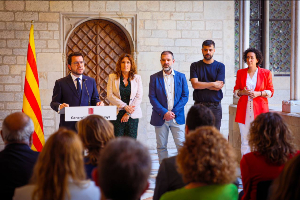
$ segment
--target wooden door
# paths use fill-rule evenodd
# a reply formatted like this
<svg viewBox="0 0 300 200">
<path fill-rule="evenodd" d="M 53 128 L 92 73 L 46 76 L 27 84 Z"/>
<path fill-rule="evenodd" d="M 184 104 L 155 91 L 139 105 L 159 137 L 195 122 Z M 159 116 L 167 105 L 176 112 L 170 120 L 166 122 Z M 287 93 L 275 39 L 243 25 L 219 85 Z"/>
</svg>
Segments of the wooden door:
<svg viewBox="0 0 300 200">
<path fill-rule="evenodd" d="M 91 77 L 95 79 L 100 97 L 100 99 L 105 101 L 106 106 L 110 102 L 106 99 L 107 91 L 108 74 L 115 72 L 116 64 L 120 56 L 124 53 L 131 53 L 130 43 L 124 32 L 118 26 L 111 22 L 106 20 L 100 19 L 96 19 L 85 22 L 78 26 L 71 34 L 68 40 L 66 50 L 66 56 L 73 52 L 81 52 L 84 56 L 85 66 L 86 68 L 84 74 Z"/>
</svg>

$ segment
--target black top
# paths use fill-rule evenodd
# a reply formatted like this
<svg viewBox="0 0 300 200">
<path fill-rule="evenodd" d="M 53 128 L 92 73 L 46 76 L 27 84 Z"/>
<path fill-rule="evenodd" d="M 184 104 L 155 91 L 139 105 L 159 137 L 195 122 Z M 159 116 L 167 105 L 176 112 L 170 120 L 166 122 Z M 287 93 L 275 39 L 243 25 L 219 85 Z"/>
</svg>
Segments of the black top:
<svg viewBox="0 0 300 200">
<path fill-rule="evenodd" d="M 176 160 L 176 156 L 172 156 L 174 157 L 165 158 L 160 165 L 158 173 L 156 179 L 156 183 L 154 193 L 153 200 L 159 200 L 161 196 L 165 193 L 169 191 L 172 191 L 181 188 L 185 186 L 185 184 L 183 181 L 182 176 L 178 173 L 177 169 Z"/>
<path fill-rule="evenodd" d="M 94 164 L 89 163 L 89 159 L 88 157 L 84 157 L 85 171 L 86 171 L 87 179 L 91 179 L 92 181 L 92 173 L 93 169 L 97 167 L 97 165 L 92 165 Z M 90 164 L 87 164 L 88 163 Z"/>
<path fill-rule="evenodd" d="M 198 78 L 198 81 L 203 82 L 208 82 L 223 81 L 225 84 L 225 65 L 222 63 L 215 60 L 213 63 L 209 64 L 204 63 L 202 59 L 200 61 L 192 63 L 190 69 L 190 79 L 194 78 Z M 222 90 L 217 91 L 206 89 L 195 89 L 193 93 L 193 97 L 194 101 L 199 102 L 219 102 L 222 100 L 223 96 Z"/>
<path fill-rule="evenodd" d="M 124 79 L 122 75 L 120 77 L 120 92 L 121 100 L 127 104 L 128 105 L 129 105 L 130 99 L 131 89 L 131 85 L 130 78 L 128 78 L 128 84 L 126 87 L 123 81 Z"/>
</svg>

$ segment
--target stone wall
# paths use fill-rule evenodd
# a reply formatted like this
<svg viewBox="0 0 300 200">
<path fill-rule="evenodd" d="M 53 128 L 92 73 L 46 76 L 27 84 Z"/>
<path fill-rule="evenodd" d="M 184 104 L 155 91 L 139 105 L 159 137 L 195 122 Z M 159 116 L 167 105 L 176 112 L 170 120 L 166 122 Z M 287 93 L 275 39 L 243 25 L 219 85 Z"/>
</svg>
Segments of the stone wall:
<svg viewBox="0 0 300 200">
<path fill-rule="evenodd" d="M 234 1 L 229 1 L 0 1 L 0 110 L 0 127 L 5 116 L 16 111 L 21 111 L 22 105 L 26 60 L 30 22 L 34 20 L 34 31 L 40 85 L 40 89 L 44 130 L 46 138 L 57 129 L 59 121 L 58 115 L 49 107 L 55 80 L 66 75 L 64 64 L 63 45 L 66 39 L 62 34 L 62 15 L 82 13 L 94 16 L 108 17 L 113 14 L 120 16 L 120 21 L 123 15 L 135 13 L 138 22 L 134 25 L 137 31 L 137 42 L 135 50 L 139 73 L 142 77 L 144 92 L 142 104 L 143 117 L 140 121 L 138 133 L 138 139 L 153 149 L 156 145 L 154 128 L 149 124 L 152 108 L 148 98 L 148 87 L 150 75 L 162 69 L 159 61 L 161 50 L 172 50 L 175 56 L 175 62 L 174 69 L 186 74 L 186 78 L 189 79 L 189 68 L 191 63 L 202 59 L 201 44 L 206 39 L 213 39 L 216 44 L 215 59 L 224 63 L 226 67 L 226 83 L 223 89 L 224 97 L 222 102 L 223 110 L 223 117 L 221 131 L 227 138 L 229 119 L 229 106 L 232 102 L 232 90 L 234 83 Z M 185 113 L 193 103 L 192 94 L 193 90 L 188 80 L 190 95 L 189 101 L 185 109 Z M 170 147 L 174 147 L 173 139 L 171 139 Z M 0 150 L 4 144 L 0 141 Z"/>
</svg>

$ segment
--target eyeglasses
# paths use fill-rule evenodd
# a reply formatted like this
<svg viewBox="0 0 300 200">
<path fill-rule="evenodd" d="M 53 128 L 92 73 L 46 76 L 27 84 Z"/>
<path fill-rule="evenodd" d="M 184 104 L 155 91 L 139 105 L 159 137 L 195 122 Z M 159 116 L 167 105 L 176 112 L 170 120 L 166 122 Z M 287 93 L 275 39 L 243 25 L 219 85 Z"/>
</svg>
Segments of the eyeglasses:
<svg viewBox="0 0 300 200">
<path fill-rule="evenodd" d="M 74 62 L 71 64 L 78 65 L 78 64 L 83 65 L 84 63 L 84 61 L 79 61 L 81 62 Z"/>
</svg>

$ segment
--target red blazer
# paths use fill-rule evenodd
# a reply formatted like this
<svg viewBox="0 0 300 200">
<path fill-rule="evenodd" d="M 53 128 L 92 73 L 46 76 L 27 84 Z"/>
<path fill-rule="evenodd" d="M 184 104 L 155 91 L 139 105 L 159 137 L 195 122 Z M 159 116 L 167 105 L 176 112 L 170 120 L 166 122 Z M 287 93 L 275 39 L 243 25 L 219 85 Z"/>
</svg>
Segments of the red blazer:
<svg viewBox="0 0 300 200">
<path fill-rule="evenodd" d="M 271 97 L 273 96 L 274 92 L 274 90 L 272 80 L 272 75 L 270 71 L 269 70 L 258 67 L 257 81 L 255 89 L 255 91 L 259 91 L 270 90 L 272 94 Z M 246 111 L 248 99 L 248 96 L 244 95 L 242 96 L 241 96 L 238 102 L 236 115 L 235 122 L 241 123 L 245 124 Z M 265 113 L 269 111 L 268 100 L 267 98 L 263 97 L 257 97 L 253 99 L 254 118 L 260 114 Z M 244 68 L 246 69 L 242 69 L 238 70 L 236 79 L 236 83 L 234 89 L 234 91 L 240 89 L 238 90 L 243 90 L 246 86 L 247 74 L 248 68 Z"/>
<path fill-rule="evenodd" d="M 257 186 L 258 183 L 262 181 L 273 180 L 277 178 L 283 169 L 285 165 L 285 164 L 281 165 L 269 164 L 264 156 L 256 152 L 251 152 L 249 153 L 244 155 L 241 160 L 240 163 L 240 167 L 242 179 L 244 194 L 242 198 L 240 199 L 245 200 L 256 200 Z M 290 155 L 289 159 L 293 158 L 295 156 L 299 155 L 300 151 L 297 151 L 295 155 Z"/>
</svg>

